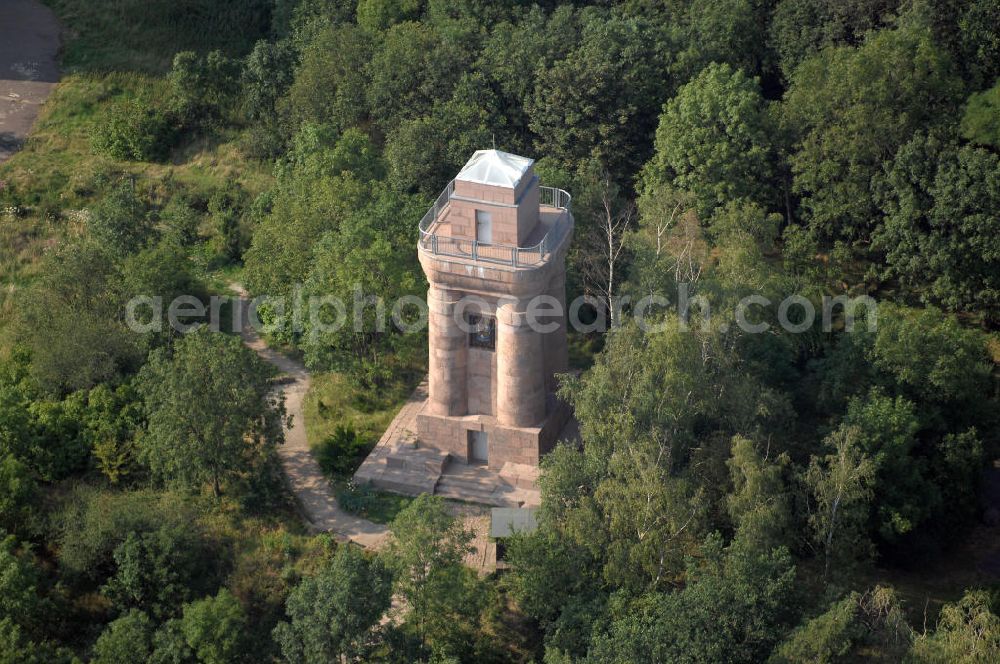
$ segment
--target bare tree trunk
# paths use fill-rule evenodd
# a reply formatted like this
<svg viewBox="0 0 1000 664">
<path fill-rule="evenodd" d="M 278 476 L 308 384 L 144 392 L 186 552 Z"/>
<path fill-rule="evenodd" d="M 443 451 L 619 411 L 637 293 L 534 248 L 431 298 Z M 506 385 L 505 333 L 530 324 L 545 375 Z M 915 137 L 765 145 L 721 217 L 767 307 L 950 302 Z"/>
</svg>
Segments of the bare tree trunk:
<svg viewBox="0 0 1000 664">
<path fill-rule="evenodd" d="M 791 184 L 788 178 L 785 178 L 783 189 L 785 208 L 786 206 L 786 225 L 790 225 L 794 223 L 793 213 L 792 209 L 790 191 Z"/>
<path fill-rule="evenodd" d="M 620 316 L 616 302 L 617 296 L 619 264 L 623 256 L 627 238 L 636 217 L 636 209 L 632 202 L 621 203 L 617 199 L 615 186 L 612 182 L 609 175 L 604 173 L 598 184 L 600 191 L 600 206 L 591 243 L 594 248 L 593 254 L 586 254 L 583 269 L 584 275 L 607 305 L 609 323 L 612 328 L 619 322 Z"/>
<path fill-rule="evenodd" d="M 824 580 L 829 579 L 829 571 L 832 553 L 832 542 L 834 533 L 836 526 L 837 513 L 841 497 L 839 493 L 832 505 L 830 522 L 825 543 Z"/>
<path fill-rule="evenodd" d="M 616 259 L 614 225 L 610 222 L 613 218 L 609 198 L 605 192 L 604 199 L 605 219 L 609 221 L 605 226 L 606 231 L 608 268 L 607 285 L 606 291 L 608 298 L 609 324 L 612 328 L 615 326 L 616 318 L 614 294 L 614 271 Z"/>
<path fill-rule="evenodd" d="M 664 236 L 668 230 L 674 227 L 677 216 L 682 211 L 683 200 L 678 200 L 667 219 L 658 221 L 656 225 L 656 255 L 658 259 L 663 251 L 663 240 Z"/>
</svg>

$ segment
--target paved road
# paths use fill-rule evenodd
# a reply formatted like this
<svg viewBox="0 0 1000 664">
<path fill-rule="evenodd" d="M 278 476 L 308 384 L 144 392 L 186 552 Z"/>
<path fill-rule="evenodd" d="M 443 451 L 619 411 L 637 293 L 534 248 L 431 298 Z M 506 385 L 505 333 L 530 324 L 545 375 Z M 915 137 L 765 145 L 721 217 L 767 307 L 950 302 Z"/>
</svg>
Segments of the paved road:
<svg viewBox="0 0 1000 664">
<path fill-rule="evenodd" d="M 349 540 L 368 548 L 378 548 L 388 537 L 387 527 L 350 514 L 339 508 L 329 482 L 322 472 L 309 447 L 304 424 L 303 400 L 309 388 L 309 374 L 302 364 L 268 347 L 249 324 L 248 303 L 245 290 L 238 284 L 230 284 L 230 288 L 240 296 L 243 325 L 242 336 L 244 343 L 264 359 L 279 369 L 285 379 L 280 388 L 284 391 L 286 409 L 292 420 L 291 428 L 285 428 L 285 443 L 278 448 L 278 453 L 290 487 L 305 517 L 316 530 L 330 533 L 342 541 Z"/>
<path fill-rule="evenodd" d="M 59 49 L 59 27 L 55 17 L 49 9 L 35 0 L 0 0 L 0 163 L 10 157 L 28 135 L 40 110 L 41 106 L 54 88 L 59 78 L 56 56 Z"/>
</svg>

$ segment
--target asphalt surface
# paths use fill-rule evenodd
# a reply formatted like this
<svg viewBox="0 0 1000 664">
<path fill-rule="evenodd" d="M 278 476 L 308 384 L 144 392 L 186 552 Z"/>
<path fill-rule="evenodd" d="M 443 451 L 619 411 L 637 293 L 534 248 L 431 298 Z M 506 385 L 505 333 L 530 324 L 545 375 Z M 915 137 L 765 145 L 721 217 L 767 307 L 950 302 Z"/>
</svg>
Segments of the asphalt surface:
<svg viewBox="0 0 1000 664">
<path fill-rule="evenodd" d="M 52 11 L 36 0 L 0 0 L 0 162 L 6 160 L 22 143 L 30 131 L 45 101 L 59 80 L 57 57 L 60 44 L 58 23 Z"/>
</svg>

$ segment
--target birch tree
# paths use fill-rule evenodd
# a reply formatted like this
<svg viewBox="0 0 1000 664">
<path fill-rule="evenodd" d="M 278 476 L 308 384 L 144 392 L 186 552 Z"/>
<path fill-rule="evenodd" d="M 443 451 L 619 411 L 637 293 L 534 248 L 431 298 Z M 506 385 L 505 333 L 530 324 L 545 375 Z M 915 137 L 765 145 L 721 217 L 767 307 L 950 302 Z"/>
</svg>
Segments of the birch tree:
<svg viewBox="0 0 1000 664">
<path fill-rule="evenodd" d="M 610 173 L 590 163 L 584 172 L 583 180 L 585 188 L 581 237 L 580 241 L 581 271 L 587 289 L 591 291 L 607 305 L 608 323 L 612 328 L 620 322 L 620 310 L 618 296 L 624 276 L 624 266 L 629 235 L 636 225 L 637 214 L 635 203 L 622 198 L 619 186 L 611 179 Z"/>
<path fill-rule="evenodd" d="M 782 475 L 790 460 L 786 454 L 782 454 L 773 462 L 760 455 L 750 440 L 742 436 L 734 436 L 732 440 L 732 452 L 727 464 L 733 484 L 733 491 L 727 496 L 726 503 L 727 510 L 737 529 L 735 539 L 757 551 L 766 552 L 785 543 L 791 527 L 791 513 L 785 485 Z"/>
<path fill-rule="evenodd" d="M 833 559 L 845 560 L 869 546 L 864 526 L 868 513 L 868 504 L 872 497 L 871 485 L 874 477 L 875 467 L 871 459 L 860 450 L 860 431 L 855 427 L 841 427 L 826 438 L 825 442 L 832 452 L 821 459 L 813 456 L 804 477 L 816 503 L 816 511 L 808 518 L 816 541 L 824 553 L 824 578 L 828 578 Z"/>
</svg>

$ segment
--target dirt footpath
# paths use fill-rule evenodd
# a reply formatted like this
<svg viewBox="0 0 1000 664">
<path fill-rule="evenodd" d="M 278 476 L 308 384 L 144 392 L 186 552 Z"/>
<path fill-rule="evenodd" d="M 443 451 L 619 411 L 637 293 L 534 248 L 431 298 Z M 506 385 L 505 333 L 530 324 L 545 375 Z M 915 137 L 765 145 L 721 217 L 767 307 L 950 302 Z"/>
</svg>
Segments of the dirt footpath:
<svg viewBox="0 0 1000 664">
<path fill-rule="evenodd" d="M 59 47 L 59 27 L 55 17 L 49 9 L 35 0 L 0 0 L 0 162 L 6 160 L 20 145 L 27 136 L 44 102 L 57 83 L 59 76 L 56 58 Z"/>
<path fill-rule="evenodd" d="M 268 347 L 250 324 L 248 297 L 241 284 L 233 283 L 229 288 L 239 296 L 240 320 L 243 325 L 241 336 L 245 344 L 263 359 L 277 368 L 285 378 L 280 387 L 284 395 L 286 411 L 291 418 L 292 426 L 285 428 L 285 443 L 278 447 L 278 454 L 291 490 L 310 525 L 318 531 L 331 533 L 341 541 L 349 540 L 367 548 L 378 549 L 388 537 L 388 527 L 349 514 L 338 507 L 328 479 L 322 472 L 311 451 L 306 436 L 302 404 L 310 384 L 309 375 L 304 365 Z"/>
</svg>

